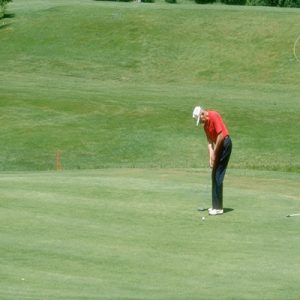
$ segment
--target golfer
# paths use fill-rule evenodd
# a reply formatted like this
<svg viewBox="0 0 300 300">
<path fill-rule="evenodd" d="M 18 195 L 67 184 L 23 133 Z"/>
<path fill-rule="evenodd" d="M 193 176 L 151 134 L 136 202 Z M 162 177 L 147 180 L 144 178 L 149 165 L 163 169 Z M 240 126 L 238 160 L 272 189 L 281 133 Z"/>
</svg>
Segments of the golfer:
<svg viewBox="0 0 300 300">
<path fill-rule="evenodd" d="M 232 147 L 232 142 L 227 128 L 218 112 L 210 110 L 207 111 L 200 106 L 196 106 L 193 111 L 193 118 L 196 119 L 196 125 L 202 124 L 207 137 L 208 144 L 209 160 L 209 164 L 212 169 L 212 208 L 208 208 L 209 215 L 219 215 L 223 214 L 223 182 L 228 163 L 230 158 Z"/>
</svg>

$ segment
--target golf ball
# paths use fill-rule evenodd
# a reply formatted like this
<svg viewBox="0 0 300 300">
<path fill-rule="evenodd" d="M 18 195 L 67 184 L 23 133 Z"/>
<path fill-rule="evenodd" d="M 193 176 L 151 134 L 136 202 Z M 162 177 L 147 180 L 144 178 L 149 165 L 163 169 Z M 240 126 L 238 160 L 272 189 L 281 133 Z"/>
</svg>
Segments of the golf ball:
<svg viewBox="0 0 300 300">
<path fill-rule="evenodd" d="M 202 221 L 206 220 L 205 219 L 204 215 L 202 218 Z"/>
</svg>

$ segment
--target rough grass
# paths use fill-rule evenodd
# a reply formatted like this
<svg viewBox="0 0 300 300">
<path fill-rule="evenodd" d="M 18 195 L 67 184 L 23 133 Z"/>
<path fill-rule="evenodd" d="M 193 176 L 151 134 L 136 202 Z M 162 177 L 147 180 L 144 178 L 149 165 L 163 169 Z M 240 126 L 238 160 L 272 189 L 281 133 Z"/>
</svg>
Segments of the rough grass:
<svg viewBox="0 0 300 300">
<path fill-rule="evenodd" d="M 108 167 L 205 167 L 207 153 L 204 136 L 194 125 L 191 116 L 192 107 L 198 103 L 221 112 L 230 130 L 235 145 L 231 164 L 236 168 L 246 168 L 295 171 L 299 171 L 299 141 L 296 137 L 299 131 L 299 63 L 293 55 L 293 44 L 299 34 L 295 25 L 300 21 L 299 9 L 284 9 L 189 5 L 114 3 L 94 1 L 20 1 L 9 4 L 9 12 L 15 14 L 0 31 L 1 44 L 0 53 L 1 69 L 0 104 L 1 122 L 0 135 L 3 142 L 0 151 L 0 170 L 47 170 L 55 168 L 55 151 L 61 149 L 64 169 L 90 169 Z"/>
</svg>

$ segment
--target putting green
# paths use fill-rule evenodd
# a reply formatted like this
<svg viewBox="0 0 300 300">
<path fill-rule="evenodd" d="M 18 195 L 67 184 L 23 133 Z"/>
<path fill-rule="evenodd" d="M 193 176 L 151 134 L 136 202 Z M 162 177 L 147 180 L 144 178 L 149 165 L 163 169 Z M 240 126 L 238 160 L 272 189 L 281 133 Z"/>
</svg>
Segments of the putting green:
<svg viewBox="0 0 300 300">
<path fill-rule="evenodd" d="M 225 215 L 209 218 L 206 212 L 198 212 L 197 207 L 210 205 L 210 184 L 209 171 L 205 169 L 108 169 L 92 171 L 34 172 L 0 173 L 1 209 L 0 213 L 1 243 L 0 298 L 7 299 L 184 299 L 297 299 L 300 271 L 297 264 L 300 243 L 298 238 L 300 218 L 286 218 L 287 214 L 300 211 L 299 192 L 299 174 L 274 172 L 229 170 L 225 183 Z"/>
</svg>

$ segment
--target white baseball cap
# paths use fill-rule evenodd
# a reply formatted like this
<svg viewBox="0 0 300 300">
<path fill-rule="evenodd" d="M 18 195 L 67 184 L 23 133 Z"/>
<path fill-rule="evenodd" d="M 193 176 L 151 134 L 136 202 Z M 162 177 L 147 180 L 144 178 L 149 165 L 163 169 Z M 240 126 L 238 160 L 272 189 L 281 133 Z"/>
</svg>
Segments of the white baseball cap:
<svg viewBox="0 0 300 300">
<path fill-rule="evenodd" d="M 195 119 L 196 119 L 196 125 L 198 126 L 200 122 L 200 115 L 203 110 L 204 112 L 204 109 L 199 106 L 196 106 L 193 111 L 192 117 Z"/>
</svg>

